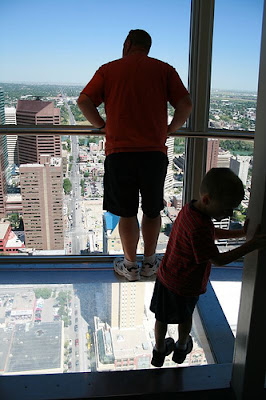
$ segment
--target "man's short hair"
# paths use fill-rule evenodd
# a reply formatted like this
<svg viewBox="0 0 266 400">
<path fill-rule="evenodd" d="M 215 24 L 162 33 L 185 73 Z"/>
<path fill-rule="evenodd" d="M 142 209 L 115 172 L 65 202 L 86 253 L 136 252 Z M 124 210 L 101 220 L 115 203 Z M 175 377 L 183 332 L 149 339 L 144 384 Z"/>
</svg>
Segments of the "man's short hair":
<svg viewBox="0 0 266 400">
<path fill-rule="evenodd" d="M 243 184 L 239 177 L 229 168 L 211 168 L 204 177 L 201 183 L 200 188 L 200 195 L 207 194 L 213 199 L 223 201 L 227 199 L 232 198 L 240 202 L 244 197 L 244 189 Z"/>
<path fill-rule="evenodd" d="M 150 49 L 152 42 L 151 36 L 145 31 L 140 29 L 136 29 L 134 30 L 130 30 L 130 31 L 126 39 L 128 39 L 130 40 L 132 45 L 144 48 L 148 52 Z"/>
</svg>

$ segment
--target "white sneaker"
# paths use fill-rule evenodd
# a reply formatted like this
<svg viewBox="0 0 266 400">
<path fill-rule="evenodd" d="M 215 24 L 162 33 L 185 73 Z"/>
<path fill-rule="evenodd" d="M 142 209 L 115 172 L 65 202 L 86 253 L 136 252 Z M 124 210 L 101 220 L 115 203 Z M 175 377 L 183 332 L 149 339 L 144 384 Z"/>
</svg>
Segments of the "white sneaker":
<svg viewBox="0 0 266 400">
<path fill-rule="evenodd" d="M 123 276 L 130 281 L 136 281 L 140 279 L 138 266 L 134 267 L 132 267 L 129 269 L 125 267 L 123 258 L 116 258 L 114 261 L 114 269 L 116 273 L 122 276 Z"/>
<path fill-rule="evenodd" d="M 157 273 L 160 263 L 162 259 L 161 257 L 156 256 L 155 260 L 153 264 L 146 262 L 143 261 L 142 264 L 140 275 L 142 276 L 149 277 Z"/>
</svg>

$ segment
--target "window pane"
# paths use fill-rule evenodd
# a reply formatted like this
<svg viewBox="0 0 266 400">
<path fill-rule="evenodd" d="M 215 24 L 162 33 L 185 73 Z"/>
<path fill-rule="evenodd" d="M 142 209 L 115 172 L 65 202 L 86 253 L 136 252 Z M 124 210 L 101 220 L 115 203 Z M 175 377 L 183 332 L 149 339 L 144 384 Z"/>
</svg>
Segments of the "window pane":
<svg viewBox="0 0 266 400">
<path fill-rule="evenodd" d="M 101 65 L 122 57 L 123 43 L 129 31 L 138 28 L 146 30 L 152 36 L 152 46 L 149 55 L 173 65 L 179 73 L 182 80 L 187 87 L 188 79 L 189 41 L 190 23 L 190 2 L 185 0 L 164 2 L 159 0 L 151 5 L 150 0 L 137 0 L 133 3 L 121 1 L 109 1 L 105 0 L 101 3 L 78 0 L 74 4 L 69 0 L 64 1 L 64 7 L 49 0 L 46 6 L 38 2 L 33 6 L 27 1 L 17 5 L 15 14 L 11 5 L 7 2 L 1 6 L 2 24 L 2 30 L 7 33 L 1 51 L 4 62 L 0 65 L 1 85 L 5 94 L 5 107 L 16 107 L 19 100 L 25 102 L 19 105 L 21 117 L 20 123 L 23 123 L 23 109 L 28 101 L 52 101 L 54 106 L 60 110 L 60 118 L 57 109 L 54 114 L 50 113 L 50 123 L 73 124 L 82 123 L 84 119 L 77 108 L 75 101 L 80 92 Z M 31 123 L 49 123 L 48 115 L 38 115 L 35 119 L 33 115 Z M 75 120 L 69 117 L 69 106 L 73 113 Z M 47 29 L 47 19 L 49 15 L 49 29 Z M 26 44 L 25 48 L 20 47 L 22 42 Z M 53 9 L 52 13 L 47 14 L 47 10 Z M 99 30 L 99 14 L 101 22 L 101 27 Z M 120 23 L 115 25 L 114 22 L 119 19 Z M 39 35 L 32 35 L 35 30 Z"/>
<path fill-rule="evenodd" d="M 233 216 L 222 220 L 218 222 L 214 220 L 214 223 L 217 228 L 228 229 L 242 229 L 246 218 L 250 196 L 253 159 L 254 144 L 253 141 L 212 139 L 208 139 L 207 160 L 206 171 L 214 167 L 221 167 L 230 168 L 242 181 L 245 193 L 244 198 L 239 205 L 234 211 Z M 221 251 L 225 251 L 244 242 L 244 238 L 240 238 L 238 239 L 221 239 L 217 241 Z"/>
<path fill-rule="evenodd" d="M 2 161 L 7 163 L 8 167 L 2 169 L 2 205 L 3 215 L 6 219 L 1 225 L 3 239 L 0 251 L 4 254 L 10 254 L 19 253 L 37 255 L 70 254 L 123 254 L 118 228 L 119 217 L 103 210 L 103 183 L 105 152 L 105 137 L 99 136 L 19 135 L 1 137 L 6 146 L 7 151 L 2 153 Z M 165 251 L 172 225 L 182 205 L 183 176 L 185 147 L 185 139 L 172 137 L 167 140 L 169 164 L 164 190 L 165 207 L 162 211 L 162 225 L 157 248 L 157 252 L 161 253 Z M 145 247 L 141 235 L 137 252 L 142 255 Z M 138 215 L 139 223 L 142 218 L 141 201 Z"/>
<path fill-rule="evenodd" d="M 215 4 L 213 46 L 213 55 L 212 72 L 209 127 L 212 128 L 238 130 L 255 130 L 258 74 L 261 34 L 261 29 L 263 6 L 263 1 L 259 0 L 255 2 L 251 0 L 228 2 L 230 1 L 217 0 Z"/>
<path fill-rule="evenodd" d="M 138 27 L 146 30 L 151 34 L 153 42 L 150 56 L 174 65 L 186 87 L 188 82 L 189 39 L 190 23 L 190 2 L 184 0 L 177 2 L 168 2 L 171 9 L 170 15 L 165 2 L 159 1 L 151 7 L 149 1 L 136 1 L 133 5 L 127 2 L 103 2 L 105 7 L 79 0 L 74 6 L 69 1 L 65 2 L 63 9 L 59 4 L 52 4 L 53 15 L 60 14 L 59 20 L 49 14 L 50 28 L 47 32 L 46 8 L 40 3 L 32 7 L 28 4 L 18 4 L 17 13 L 13 14 L 7 2 L 3 7 L 4 21 L 3 30 L 9 33 L 2 50 L 4 59 L 8 60 L 7 64 L 1 62 L 0 69 L 1 80 L 0 84 L 1 110 L 1 124 L 34 125 L 44 124 L 57 125 L 89 125 L 77 106 L 77 99 L 81 91 L 100 65 L 121 57 L 123 42 L 130 29 Z M 20 135 L 18 131 L 18 135 L 9 135 L 0 139 L 6 142 L 0 171 L 0 214 L 11 222 L 12 233 L 7 224 L 4 228 L 4 239 L 9 244 L 1 247 L 0 251 L 6 253 L 20 252 L 24 247 L 39 251 L 55 251 L 69 254 L 77 254 L 91 252 L 123 253 L 117 229 L 117 219 L 114 219 L 108 243 L 104 243 L 104 232 L 102 202 L 102 192 L 104 152 L 102 138 L 82 137 L 78 138 L 42 135 L 34 136 Z M 30 194 L 32 220 L 28 208 L 28 221 L 23 221 L 23 190 L 26 197 L 27 188 L 33 185 L 36 171 L 30 176 L 27 168 L 28 180 L 21 184 L 20 165 L 40 163 L 40 153 L 61 158 L 61 185 L 58 180 L 52 205 L 52 198 L 47 199 L 46 204 L 48 211 L 45 222 L 40 217 L 40 204 L 44 211 L 43 202 L 32 206 L 36 198 Z M 177 194 L 179 202 L 181 194 L 182 174 L 173 170 L 173 147 L 170 143 L 169 148 L 170 163 L 166 189 L 166 203 L 168 208 L 174 203 L 173 196 Z M 168 211 L 166 207 L 165 220 L 159 240 L 158 251 L 162 251 L 166 246 L 168 236 L 163 233 L 169 229 Z M 53 206 L 61 214 L 56 224 L 50 224 L 53 217 Z M 18 35 L 27 46 L 21 55 L 21 48 L 17 40 Z M 122 23 L 110 29 L 110 22 L 118 17 Z M 51 244 L 44 244 L 41 235 L 49 235 Z M 12 248 L 10 239 L 15 231 L 16 246 Z M 183 153 L 183 142 L 176 145 L 179 154 Z M 100 114 L 105 118 L 104 104 L 99 107 Z M 170 105 L 168 110 L 169 122 L 173 114 L 173 110 Z M 31 188 L 29 192 L 42 189 L 35 181 L 35 189 Z M 34 26 L 38 32 L 36 38 L 31 34 Z M 100 33 L 98 20 L 99 10 L 101 15 L 101 28 Z M 143 252 L 142 238 L 137 252 Z M 60 32 L 60 39 L 55 37 L 53 32 Z M 86 23 L 89 14 L 91 23 Z M 31 31 L 24 28 L 31 25 Z M 63 186 L 65 192 L 59 193 Z M 9 27 L 12 22 L 12 33 Z M 85 43 L 79 38 L 85 38 Z"/>
<path fill-rule="evenodd" d="M 235 263 L 232 267 L 228 266 L 224 268 L 218 267 L 217 268 L 213 267 L 211 272 L 210 279 L 213 288 L 226 318 L 234 336 L 236 336 L 236 332 L 237 326 L 241 292 L 242 280 L 242 263 Z"/>
<path fill-rule="evenodd" d="M 154 283 L 106 283 L 47 285 L 15 285 L 1 286 L 0 290 L 1 320 L 0 331 L 2 355 L 0 365 L 1 373 L 6 374 L 79 372 L 80 371 L 112 371 L 144 369 L 154 368 L 150 364 L 154 340 L 154 316 L 149 310 L 150 301 Z M 192 334 L 194 347 L 182 366 L 200 365 L 214 362 L 197 311 L 194 315 Z M 177 340 L 177 326 L 168 325 L 168 335 Z M 168 356 L 163 367 L 177 367 Z"/>
<path fill-rule="evenodd" d="M 223 167 L 232 169 L 235 174 L 241 179 L 244 186 L 245 197 L 234 211 L 232 217 L 225 218 L 220 221 L 213 220 L 215 227 L 225 229 L 242 229 L 247 216 L 250 197 L 253 160 L 254 142 L 246 140 L 236 140 L 208 139 L 207 164 L 207 171 L 213 167 Z M 243 259 L 240 259 L 225 268 L 217 268 L 213 267 L 210 278 L 217 297 L 230 326 L 234 335 L 236 334 L 236 330 L 239 308 L 240 296 L 242 277 Z M 220 239 L 216 241 L 218 247 L 220 252 L 225 252 L 233 249 L 239 246 L 245 242 L 245 237 L 232 239 Z"/>
</svg>

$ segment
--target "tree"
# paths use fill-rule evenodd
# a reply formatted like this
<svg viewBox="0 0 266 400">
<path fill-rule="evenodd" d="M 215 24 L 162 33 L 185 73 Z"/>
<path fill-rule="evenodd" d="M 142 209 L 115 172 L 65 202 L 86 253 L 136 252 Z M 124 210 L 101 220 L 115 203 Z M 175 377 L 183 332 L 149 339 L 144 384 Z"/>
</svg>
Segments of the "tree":
<svg viewBox="0 0 266 400">
<path fill-rule="evenodd" d="M 85 176 L 86 178 L 89 177 L 89 172 L 85 172 L 84 174 L 84 178 Z"/>
<path fill-rule="evenodd" d="M 35 295 L 37 299 L 41 297 L 41 298 L 46 299 L 50 298 L 51 296 L 52 290 L 47 288 L 38 288 L 34 290 Z"/>
<path fill-rule="evenodd" d="M 72 184 L 70 180 L 68 179 L 70 178 L 65 178 L 63 184 L 63 186 L 65 194 L 69 194 L 71 192 L 72 188 Z"/>
<path fill-rule="evenodd" d="M 174 152 L 177 153 L 181 153 L 185 152 L 185 139 L 181 138 L 175 138 L 174 141 Z"/>
<path fill-rule="evenodd" d="M 71 150 L 71 143 L 70 139 L 67 139 L 67 151 L 70 152 Z"/>
<path fill-rule="evenodd" d="M 70 324 L 70 320 L 69 316 L 64 315 L 62 318 L 62 319 L 64 323 L 64 327 L 68 327 Z"/>
<path fill-rule="evenodd" d="M 19 214 L 18 213 L 14 213 L 12 214 L 8 217 L 8 221 L 9 220 L 12 227 L 13 228 L 17 228 L 19 224 L 20 220 L 19 218 Z"/>
<path fill-rule="evenodd" d="M 60 305 L 66 305 L 68 301 L 69 303 L 71 300 L 71 292 L 69 291 L 60 291 L 58 294 L 57 299 Z"/>
<path fill-rule="evenodd" d="M 252 141 L 231 140 L 230 140 L 221 140 L 220 143 L 220 147 L 231 152 L 231 153 L 235 155 L 239 154 L 246 155 L 252 155 L 253 153 L 254 145 Z"/>
</svg>

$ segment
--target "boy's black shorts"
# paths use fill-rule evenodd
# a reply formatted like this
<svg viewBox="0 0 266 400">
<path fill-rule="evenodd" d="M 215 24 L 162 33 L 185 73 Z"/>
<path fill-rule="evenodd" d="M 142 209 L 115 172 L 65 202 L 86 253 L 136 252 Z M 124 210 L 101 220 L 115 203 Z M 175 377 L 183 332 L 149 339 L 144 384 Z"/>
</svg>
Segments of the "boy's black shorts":
<svg viewBox="0 0 266 400">
<path fill-rule="evenodd" d="M 150 309 L 155 315 L 156 320 L 169 324 L 178 324 L 186 321 L 193 313 L 198 300 L 200 296 L 194 296 L 188 297 L 180 296 L 170 291 L 156 278 L 153 295 L 151 302 Z"/>
<path fill-rule="evenodd" d="M 139 193 L 141 194 L 142 202 L 142 209 L 144 214 L 150 218 L 154 218 L 158 216 L 160 212 L 164 207 L 163 198 L 163 194 L 165 177 L 167 172 L 168 160 L 167 156 L 162 152 L 132 152 L 114 153 L 107 156 L 105 160 L 104 189 L 104 196 L 103 209 L 104 209 L 116 215 L 124 217 L 132 217 L 137 215 L 139 204 Z"/>
</svg>

